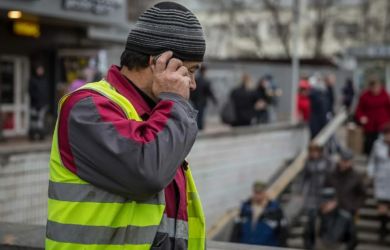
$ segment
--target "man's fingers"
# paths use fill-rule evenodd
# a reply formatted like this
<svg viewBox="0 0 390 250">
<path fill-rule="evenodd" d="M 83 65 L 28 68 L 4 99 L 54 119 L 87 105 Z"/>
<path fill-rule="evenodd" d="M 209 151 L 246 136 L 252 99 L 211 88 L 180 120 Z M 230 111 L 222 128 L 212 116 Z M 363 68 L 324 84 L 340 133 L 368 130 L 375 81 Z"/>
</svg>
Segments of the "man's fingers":
<svg viewBox="0 0 390 250">
<path fill-rule="evenodd" d="M 178 73 L 182 76 L 188 76 L 189 74 L 187 67 L 183 66 L 182 66 L 177 70 L 177 74 Z"/>
<path fill-rule="evenodd" d="M 183 64 L 184 63 L 180 60 L 175 58 L 171 58 L 173 59 L 170 59 L 167 67 L 166 70 L 170 72 L 174 72 L 178 70 L 178 68 L 180 68 Z"/>
<path fill-rule="evenodd" d="M 172 58 L 174 52 L 168 51 L 161 54 L 156 61 L 156 65 L 155 70 L 158 72 L 162 72 L 166 69 L 168 61 Z"/>
</svg>

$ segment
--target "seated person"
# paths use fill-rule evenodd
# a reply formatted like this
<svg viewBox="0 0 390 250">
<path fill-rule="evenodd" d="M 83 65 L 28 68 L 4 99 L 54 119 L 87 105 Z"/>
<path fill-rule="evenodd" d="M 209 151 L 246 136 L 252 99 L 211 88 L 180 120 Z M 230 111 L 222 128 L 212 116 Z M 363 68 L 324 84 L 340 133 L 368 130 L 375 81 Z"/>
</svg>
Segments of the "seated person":
<svg viewBox="0 0 390 250">
<path fill-rule="evenodd" d="M 243 203 L 241 208 L 240 217 L 236 223 L 233 232 L 231 241 L 247 244 L 271 246 L 286 246 L 287 234 L 287 223 L 282 210 L 276 201 L 270 201 L 265 190 L 265 185 L 260 182 L 256 182 L 253 186 L 253 195 L 249 200 Z"/>
<path fill-rule="evenodd" d="M 319 217 L 320 221 L 319 225 L 319 229 L 317 233 L 318 240 L 316 242 L 316 250 L 326 250 L 330 249 L 335 250 L 342 249 L 351 250 L 355 249 L 357 242 L 356 233 L 353 221 L 353 218 L 350 213 L 345 210 L 341 209 L 337 201 L 336 193 L 334 188 L 324 188 L 322 192 L 322 200 L 320 208 L 320 213 Z"/>
</svg>

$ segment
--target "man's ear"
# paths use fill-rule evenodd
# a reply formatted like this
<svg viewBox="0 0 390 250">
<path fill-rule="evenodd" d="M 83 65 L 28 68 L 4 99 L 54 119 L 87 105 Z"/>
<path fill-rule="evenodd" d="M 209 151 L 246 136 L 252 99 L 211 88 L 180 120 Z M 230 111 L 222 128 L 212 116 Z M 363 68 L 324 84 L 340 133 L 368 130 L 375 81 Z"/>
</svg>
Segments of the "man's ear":
<svg viewBox="0 0 390 250">
<path fill-rule="evenodd" d="M 149 66 L 151 66 L 155 64 L 154 59 L 154 57 L 153 56 L 149 56 L 149 61 L 148 62 Z"/>
</svg>

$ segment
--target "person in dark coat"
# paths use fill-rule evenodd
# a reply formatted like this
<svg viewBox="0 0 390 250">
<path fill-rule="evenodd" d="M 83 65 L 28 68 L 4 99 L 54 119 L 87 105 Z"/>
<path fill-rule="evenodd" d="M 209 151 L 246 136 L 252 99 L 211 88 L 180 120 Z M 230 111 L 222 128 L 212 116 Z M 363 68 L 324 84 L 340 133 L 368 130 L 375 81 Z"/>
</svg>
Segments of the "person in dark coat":
<svg viewBox="0 0 390 250">
<path fill-rule="evenodd" d="M 274 201 L 269 201 L 268 197 L 265 191 L 265 185 L 260 182 L 256 182 L 253 186 L 253 194 L 251 198 L 242 204 L 241 209 L 240 216 L 235 226 L 235 229 L 232 235 L 231 241 L 246 244 L 272 246 L 286 246 L 287 236 L 287 222 L 278 202 Z"/>
<path fill-rule="evenodd" d="M 254 117 L 255 111 L 256 96 L 254 92 L 250 88 L 251 80 L 249 75 L 243 74 L 242 81 L 240 86 L 231 92 L 231 100 L 234 104 L 235 116 L 235 121 L 233 126 L 250 126 Z"/>
<path fill-rule="evenodd" d="M 49 100 L 49 86 L 48 81 L 45 76 L 45 68 L 41 65 L 36 66 L 32 76 L 29 81 L 29 85 L 30 107 L 30 121 L 29 136 L 31 140 L 35 140 L 37 138 L 43 140 L 46 134 L 45 127 L 45 119 L 48 108 Z"/>
<path fill-rule="evenodd" d="M 313 138 L 324 128 L 328 121 L 327 118 L 327 113 L 328 109 L 326 97 L 326 93 L 321 82 L 316 85 L 314 85 L 311 89 L 309 96 L 311 109 L 311 114 L 309 122 L 309 126 L 310 130 L 311 138 Z"/>
<path fill-rule="evenodd" d="M 217 100 L 211 87 L 211 83 L 210 83 L 209 79 L 206 78 L 206 73 L 207 69 L 206 66 L 202 65 L 197 76 L 196 77 L 195 82 L 196 80 L 197 85 L 196 89 L 191 93 L 191 100 L 194 106 L 194 108 L 198 110 L 197 122 L 199 130 L 203 130 L 204 126 L 204 118 L 208 100 L 211 100 L 214 104 L 215 105 L 217 104 Z"/>
<path fill-rule="evenodd" d="M 326 88 L 325 93 L 326 107 L 326 111 L 328 120 L 329 120 L 333 117 L 334 113 L 335 100 L 334 87 L 336 83 L 336 78 L 334 74 L 328 74 L 325 78 L 325 86 Z"/>
<path fill-rule="evenodd" d="M 327 186 L 333 187 L 336 191 L 339 207 L 345 210 L 350 212 L 352 215 L 356 215 L 361 207 L 364 203 L 365 197 L 365 185 L 363 176 L 354 170 L 353 165 L 353 154 L 350 150 L 345 150 L 340 153 L 340 159 L 335 169 L 328 177 L 326 183 Z"/>
<path fill-rule="evenodd" d="M 369 155 L 372 149 L 373 145 L 377 138 L 384 125 L 390 121 L 390 99 L 389 95 L 382 85 L 380 81 L 376 79 L 374 79 L 369 82 L 369 86 L 368 90 L 364 91 L 360 97 L 356 110 L 356 120 L 363 126 L 364 132 L 364 154 Z"/>
<path fill-rule="evenodd" d="M 270 104 L 271 106 L 272 100 L 272 96 L 269 95 L 269 89 L 268 91 L 269 86 L 267 86 L 268 82 L 266 78 L 264 77 L 259 80 L 259 82 L 255 91 L 255 96 L 256 100 L 255 109 L 256 123 L 259 124 L 264 123 L 268 123 L 269 121 L 269 112 L 268 108 Z"/>
<path fill-rule="evenodd" d="M 345 83 L 345 84 L 342 89 L 342 103 L 343 105 L 347 110 L 349 112 L 351 111 L 351 107 L 353 103 L 355 95 L 355 91 L 352 79 L 348 78 Z"/>
<path fill-rule="evenodd" d="M 326 178 L 332 170 L 333 167 L 331 162 L 328 158 L 324 156 L 322 147 L 313 143 L 308 147 L 309 155 L 308 159 L 306 162 L 300 178 L 300 192 L 303 196 L 303 210 L 309 219 L 304 227 L 303 241 L 306 249 L 312 249 L 315 244 L 315 231 L 319 210 L 321 203 L 321 193 L 325 185 Z"/>
<path fill-rule="evenodd" d="M 342 209 L 339 205 L 336 196 L 336 191 L 332 188 L 325 188 L 322 192 L 322 200 L 320 209 L 319 222 L 319 230 L 317 234 L 318 239 L 316 242 L 316 247 L 313 249 L 320 250 L 327 250 L 331 249 L 335 250 L 339 250 L 343 249 L 348 250 L 352 250 L 356 248 L 358 242 L 357 239 L 356 229 L 353 220 L 354 220 L 350 213 Z"/>
</svg>

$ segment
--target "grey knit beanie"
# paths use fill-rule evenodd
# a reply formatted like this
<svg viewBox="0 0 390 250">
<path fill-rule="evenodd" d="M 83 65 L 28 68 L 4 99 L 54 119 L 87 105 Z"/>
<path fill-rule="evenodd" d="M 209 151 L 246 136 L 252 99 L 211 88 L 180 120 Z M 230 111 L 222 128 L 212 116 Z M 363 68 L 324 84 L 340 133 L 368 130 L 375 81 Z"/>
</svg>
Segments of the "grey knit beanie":
<svg viewBox="0 0 390 250">
<path fill-rule="evenodd" d="M 189 10 L 185 7 L 177 3 L 171 2 L 160 2 L 144 12 L 139 18 L 134 27 L 129 33 L 126 46 L 126 50 L 154 56 L 158 55 L 168 50 L 173 51 L 174 57 L 186 61 L 203 61 L 205 50 L 205 41 L 202 28 L 196 16 Z"/>
</svg>

